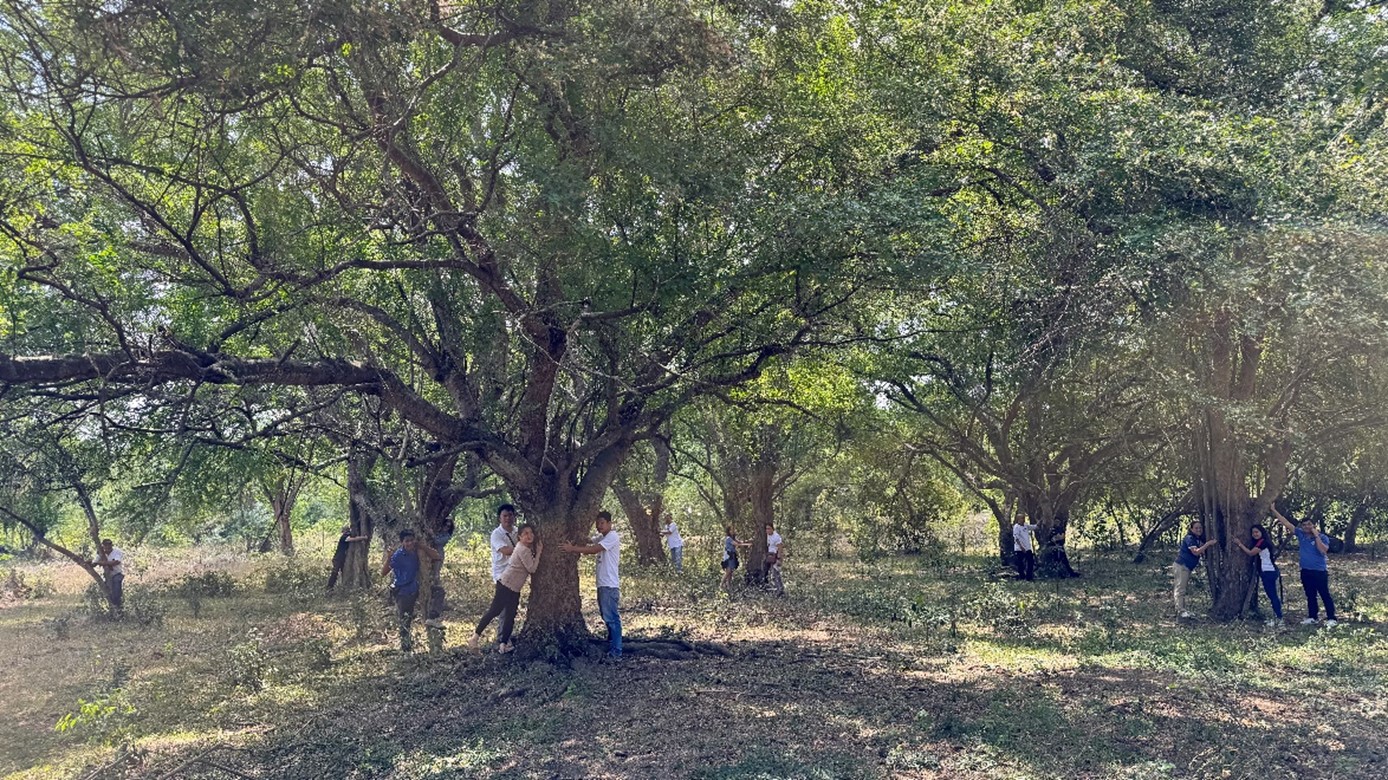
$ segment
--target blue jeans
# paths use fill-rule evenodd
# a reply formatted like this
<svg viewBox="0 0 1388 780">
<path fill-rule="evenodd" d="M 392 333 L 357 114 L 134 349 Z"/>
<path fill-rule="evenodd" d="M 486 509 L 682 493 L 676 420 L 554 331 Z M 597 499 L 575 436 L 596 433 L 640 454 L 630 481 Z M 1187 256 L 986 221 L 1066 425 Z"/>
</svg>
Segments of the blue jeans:
<svg viewBox="0 0 1388 780">
<path fill-rule="evenodd" d="M 676 572 L 682 572 L 683 546 L 675 547 L 670 549 L 672 563 Z"/>
<path fill-rule="evenodd" d="M 1271 604 L 1272 610 L 1277 619 L 1283 618 L 1282 604 L 1278 592 L 1278 581 L 1281 575 L 1277 570 L 1271 571 L 1260 571 L 1260 575 L 1264 590 Z"/>
<path fill-rule="evenodd" d="M 601 616 L 608 630 L 609 644 L 609 656 L 620 657 L 622 653 L 622 646 L 621 623 L 618 609 L 620 592 L 618 588 L 608 587 L 597 587 L 597 598 Z"/>
</svg>

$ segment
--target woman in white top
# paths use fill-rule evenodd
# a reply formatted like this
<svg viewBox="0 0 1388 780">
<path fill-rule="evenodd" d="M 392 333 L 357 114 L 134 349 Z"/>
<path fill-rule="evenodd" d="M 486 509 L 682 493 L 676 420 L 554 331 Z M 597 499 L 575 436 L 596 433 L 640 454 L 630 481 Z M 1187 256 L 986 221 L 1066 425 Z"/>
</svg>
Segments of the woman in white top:
<svg viewBox="0 0 1388 780">
<path fill-rule="evenodd" d="M 1250 530 L 1250 544 L 1246 545 L 1241 540 L 1235 539 L 1235 543 L 1250 557 L 1259 557 L 1260 578 L 1271 605 L 1276 618 L 1266 621 L 1268 625 L 1282 625 L 1283 617 L 1281 600 L 1278 594 L 1278 582 L 1280 574 L 1273 559 L 1271 543 L 1266 530 L 1261 524 L 1254 524 Z"/>
<path fill-rule="evenodd" d="M 498 653 L 507 653 L 514 649 L 510 641 L 522 589 L 527 578 L 537 570 L 543 544 L 537 541 L 534 525 L 524 523 L 518 530 L 516 543 L 506 568 L 496 583 L 494 597 L 488 609 L 481 619 L 468 645 L 473 652 L 478 650 L 482 632 L 493 619 L 500 616 L 501 620 L 498 636 Z"/>
</svg>

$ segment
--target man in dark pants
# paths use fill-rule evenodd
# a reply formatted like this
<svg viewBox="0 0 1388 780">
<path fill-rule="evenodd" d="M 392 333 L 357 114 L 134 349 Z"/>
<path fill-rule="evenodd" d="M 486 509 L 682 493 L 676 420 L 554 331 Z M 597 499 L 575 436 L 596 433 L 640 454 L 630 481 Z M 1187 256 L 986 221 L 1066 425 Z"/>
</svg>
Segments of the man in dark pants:
<svg viewBox="0 0 1388 780">
<path fill-rule="evenodd" d="M 123 551 L 113 547 L 112 539 L 103 539 L 100 544 L 98 558 L 91 564 L 102 567 L 106 584 L 109 591 L 109 600 L 114 612 L 119 613 L 123 611 L 123 582 L 124 578 L 123 557 Z"/>
<path fill-rule="evenodd" d="M 1328 588 L 1328 565 L 1329 538 L 1317 530 L 1315 522 L 1308 518 L 1303 518 L 1300 523 L 1295 525 L 1278 511 L 1274 505 L 1272 512 L 1282 525 L 1297 537 L 1299 548 L 1300 579 L 1308 602 L 1307 618 L 1301 621 L 1302 625 L 1313 625 L 1319 622 L 1318 598 L 1324 604 L 1326 616 L 1325 627 L 1336 627 L 1335 605 Z"/>
<path fill-rule="evenodd" d="M 1033 533 L 1036 529 L 1037 525 L 1025 523 L 1022 515 L 1019 511 L 1014 519 L 1013 533 L 1014 541 L 1014 552 L 1018 574 L 1021 579 L 1034 580 L 1034 567 L 1035 563 Z"/>
<path fill-rule="evenodd" d="M 420 586 L 421 558 L 432 563 L 438 563 L 439 555 L 429 547 L 418 545 L 414 531 L 406 530 L 400 532 L 400 546 L 388 554 L 381 574 L 393 573 L 391 590 L 399 623 L 399 638 L 402 652 L 409 653 L 413 648 L 412 629 Z"/>
<path fill-rule="evenodd" d="M 344 524 L 332 561 L 332 570 L 327 585 L 327 590 L 332 591 L 345 565 L 349 544 L 366 540 L 370 537 L 364 535 L 358 536 L 351 536 L 351 527 Z"/>
</svg>

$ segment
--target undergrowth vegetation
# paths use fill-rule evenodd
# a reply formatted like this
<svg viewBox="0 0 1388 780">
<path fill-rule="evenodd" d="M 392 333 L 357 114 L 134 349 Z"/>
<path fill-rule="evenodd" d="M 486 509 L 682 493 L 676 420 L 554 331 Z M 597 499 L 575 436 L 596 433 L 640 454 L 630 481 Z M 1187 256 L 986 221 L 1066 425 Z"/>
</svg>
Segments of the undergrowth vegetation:
<svg viewBox="0 0 1388 780">
<path fill-rule="evenodd" d="M 235 572 L 197 566 L 175 577 L 132 583 L 123 620 L 83 607 L 79 589 L 14 600 L 0 612 L 0 651 L 13 661 L 2 690 L 16 724 L 0 736 L 0 775 L 16 780 L 86 776 L 106 765 L 106 777 L 155 778 L 195 758 L 181 777 L 215 777 L 219 765 L 248 777 L 463 778 L 546 777 L 833 778 L 975 778 L 1373 777 L 1388 767 L 1388 641 L 1383 630 L 1385 565 L 1363 557 L 1340 559 L 1331 584 L 1355 609 L 1337 629 L 1269 629 L 1259 621 L 1179 623 L 1171 617 L 1164 568 L 1100 556 L 1076 580 L 1019 582 L 980 557 L 789 561 L 786 599 L 740 583 L 731 594 L 721 592 L 714 560 L 690 559 L 682 576 L 661 568 L 624 567 L 622 610 L 629 638 L 715 644 L 728 652 L 671 662 L 633 652 L 620 665 L 469 654 L 464 641 L 491 594 L 484 553 L 463 548 L 444 567 L 450 607 L 444 653 L 401 656 L 393 647 L 393 620 L 381 590 L 324 595 L 322 559 L 270 560 Z M 583 592 L 590 627 L 601 633 L 590 588 Z M 42 575 L 16 571 L 11 577 L 36 583 Z"/>
</svg>

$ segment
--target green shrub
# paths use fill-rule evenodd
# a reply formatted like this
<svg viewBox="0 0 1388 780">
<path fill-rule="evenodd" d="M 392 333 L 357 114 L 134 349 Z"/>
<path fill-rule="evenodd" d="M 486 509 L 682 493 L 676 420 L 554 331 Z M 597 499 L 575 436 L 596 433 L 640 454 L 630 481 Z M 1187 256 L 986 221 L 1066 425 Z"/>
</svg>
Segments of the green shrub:
<svg viewBox="0 0 1388 780">
<path fill-rule="evenodd" d="M 120 689 L 115 689 L 92 700 L 79 699 L 74 710 L 62 715 L 53 728 L 60 733 L 86 733 L 96 737 L 108 744 L 132 736 L 136 708 L 127 701 Z"/>
<path fill-rule="evenodd" d="M 265 565 L 263 572 L 263 587 L 267 593 L 289 595 L 294 601 L 307 602 L 321 595 L 324 582 L 320 572 L 293 558 L 277 557 Z"/>
<path fill-rule="evenodd" d="M 259 632 L 255 629 L 250 629 L 245 640 L 228 648 L 226 661 L 223 665 L 224 677 L 229 684 L 254 691 L 262 690 L 270 676 L 276 671 Z"/>
<path fill-rule="evenodd" d="M 205 597 L 221 597 L 233 595 L 236 589 L 236 582 L 230 575 L 224 572 L 209 570 L 187 575 L 174 583 L 171 589 L 182 594 L 195 594 Z"/>
</svg>

